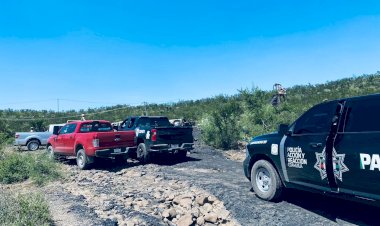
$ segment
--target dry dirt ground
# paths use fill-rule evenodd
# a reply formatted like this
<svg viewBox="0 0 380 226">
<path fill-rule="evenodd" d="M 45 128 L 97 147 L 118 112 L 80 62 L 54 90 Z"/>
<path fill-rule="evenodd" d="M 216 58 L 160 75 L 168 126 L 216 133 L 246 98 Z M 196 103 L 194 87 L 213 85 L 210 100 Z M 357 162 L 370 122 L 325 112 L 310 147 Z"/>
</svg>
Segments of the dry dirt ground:
<svg viewBox="0 0 380 226">
<path fill-rule="evenodd" d="M 65 161 L 61 163 L 65 173 L 65 179 L 51 183 L 39 189 L 44 193 L 49 203 L 52 216 L 56 225 L 193 225 L 346 225 L 378 225 L 379 221 L 378 215 L 380 209 L 375 207 L 309 193 L 297 191 L 288 191 L 283 201 L 276 203 L 266 202 L 257 198 L 251 190 L 250 182 L 243 175 L 241 159 L 245 152 L 223 153 L 207 146 L 198 145 L 188 156 L 184 161 L 177 161 L 170 156 L 162 156 L 151 164 L 143 165 L 131 160 L 124 164 L 118 166 L 113 160 L 105 160 L 95 165 L 93 169 L 84 171 L 77 170 L 74 159 Z"/>
</svg>

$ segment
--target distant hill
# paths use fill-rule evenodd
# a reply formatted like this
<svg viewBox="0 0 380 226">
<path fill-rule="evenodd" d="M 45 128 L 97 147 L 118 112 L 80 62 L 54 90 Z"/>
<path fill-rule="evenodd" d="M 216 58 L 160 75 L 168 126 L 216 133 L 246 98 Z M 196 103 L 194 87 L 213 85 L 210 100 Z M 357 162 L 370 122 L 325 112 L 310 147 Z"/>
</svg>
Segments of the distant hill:
<svg viewBox="0 0 380 226">
<path fill-rule="evenodd" d="M 274 92 L 270 91 L 263 91 L 257 88 L 238 90 L 237 94 L 229 96 L 223 95 L 192 101 L 183 101 L 167 104 L 151 104 L 144 106 L 133 106 L 121 105 L 76 111 L 55 112 L 51 111 L 19 110 L 0 110 L 0 139 L 12 138 L 15 131 L 28 131 L 31 126 L 41 130 L 51 123 L 62 123 L 69 119 L 80 119 L 80 114 L 85 113 L 87 119 L 103 119 L 111 121 L 119 121 L 130 115 L 141 115 L 146 113 L 150 115 L 165 115 L 171 118 L 184 118 L 199 123 L 203 131 L 203 137 L 206 142 L 214 146 L 222 148 L 236 148 L 238 140 L 247 139 L 258 134 L 274 130 L 279 123 L 290 123 L 306 110 L 317 103 L 327 100 L 369 94 L 380 93 L 380 72 L 373 74 L 347 78 L 315 85 L 297 85 L 287 89 L 287 102 L 276 108 L 271 106 L 270 101 Z"/>
</svg>

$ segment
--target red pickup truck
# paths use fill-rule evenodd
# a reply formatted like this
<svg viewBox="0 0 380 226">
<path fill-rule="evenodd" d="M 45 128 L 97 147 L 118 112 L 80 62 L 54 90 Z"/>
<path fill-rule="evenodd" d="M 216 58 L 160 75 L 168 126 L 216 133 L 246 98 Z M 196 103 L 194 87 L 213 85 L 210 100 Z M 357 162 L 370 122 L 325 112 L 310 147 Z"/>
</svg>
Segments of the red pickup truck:
<svg viewBox="0 0 380 226">
<path fill-rule="evenodd" d="M 78 121 L 69 123 L 64 126 L 55 134 L 48 139 L 47 146 L 48 152 L 52 158 L 56 158 L 60 156 L 76 156 L 76 160 L 77 164 L 80 169 L 87 169 L 96 157 L 114 157 L 118 161 L 126 159 L 130 151 L 136 151 L 135 131 L 120 131 L 114 132 L 112 125 L 108 121 L 100 120 L 88 120 L 86 121 Z"/>
</svg>

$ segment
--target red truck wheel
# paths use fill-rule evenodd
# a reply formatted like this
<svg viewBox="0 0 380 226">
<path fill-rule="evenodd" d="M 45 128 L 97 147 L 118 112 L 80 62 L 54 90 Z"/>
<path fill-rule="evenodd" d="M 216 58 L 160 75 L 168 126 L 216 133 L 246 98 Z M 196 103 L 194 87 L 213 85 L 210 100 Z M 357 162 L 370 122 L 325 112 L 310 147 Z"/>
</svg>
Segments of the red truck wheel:
<svg viewBox="0 0 380 226">
<path fill-rule="evenodd" d="M 90 164 L 87 156 L 84 149 L 80 149 L 77 153 L 76 159 L 77 165 L 81 170 L 83 170 L 88 168 Z"/>
</svg>

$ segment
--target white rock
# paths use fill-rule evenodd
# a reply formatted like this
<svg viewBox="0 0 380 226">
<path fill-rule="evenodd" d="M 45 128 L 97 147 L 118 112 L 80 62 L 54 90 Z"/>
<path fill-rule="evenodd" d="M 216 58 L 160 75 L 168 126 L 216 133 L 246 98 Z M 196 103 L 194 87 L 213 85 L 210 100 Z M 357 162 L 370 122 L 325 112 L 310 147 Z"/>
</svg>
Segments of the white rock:
<svg viewBox="0 0 380 226">
<path fill-rule="evenodd" d="M 213 206 L 211 204 L 207 203 L 201 208 L 204 209 L 206 213 L 207 213 L 213 210 Z"/>
<path fill-rule="evenodd" d="M 214 196 L 208 196 L 207 201 L 208 199 L 208 202 L 212 204 L 213 203 L 217 201 L 217 198 Z"/>
<path fill-rule="evenodd" d="M 180 226 L 191 226 L 193 223 L 192 215 L 188 214 L 187 214 L 183 216 L 177 221 L 177 225 Z"/>
<path fill-rule="evenodd" d="M 198 195 L 200 196 L 197 196 L 196 201 L 197 204 L 201 206 L 203 206 L 207 201 L 207 197 L 202 195 Z"/>
<path fill-rule="evenodd" d="M 198 217 L 197 220 L 197 224 L 200 225 L 204 225 L 205 224 L 205 220 L 204 217 Z"/>
<path fill-rule="evenodd" d="M 216 211 L 216 213 L 219 219 L 225 220 L 229 217 L 230 213 L 228 210 L 223 209 L 221 210 Z"/>
<path fill-rule="evenodd" d="M 179 202 L 179 205 L 183 207 L 183 208 L 190 209 L 192 204 L 192 200 L 188 198 L 183 198 L 185 199 L 181 199 Z"/>
<path fill-rule="evenodd" d="M 195 209 L 192 209 L 191 213 L 193 217 L 198 218 L 200 216 L 200 212 L 198 208 L 193 208 Z"/>
<path fill-rule="evenodd" d="M 164 210 L 162 213 L 162 217 L 165 218 L 169 218 L 170 214 L 168 209 Z"/>
<path fill-rule="evenodd" d="M 218 221 L 218 215 L 216 213 L 212 212 L 207 214 L 206 214 L 204 218 L 206 222 L 215 223 Z"/>
</svg>

